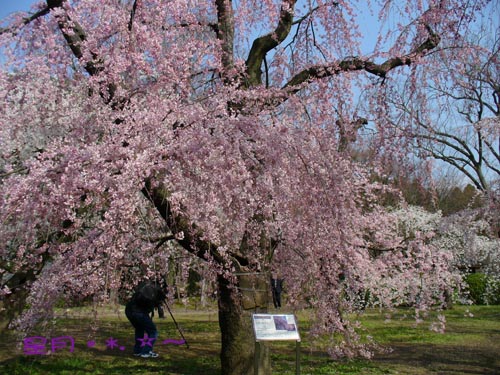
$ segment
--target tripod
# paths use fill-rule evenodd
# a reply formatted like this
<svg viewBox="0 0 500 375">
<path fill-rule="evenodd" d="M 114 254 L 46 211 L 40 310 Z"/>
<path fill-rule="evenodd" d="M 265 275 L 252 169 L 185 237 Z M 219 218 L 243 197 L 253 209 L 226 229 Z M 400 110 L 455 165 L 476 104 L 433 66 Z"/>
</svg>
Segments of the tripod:
<svg viewBox="0 0 500 375">
<path fill-rule="evenodd" d="M 178 325 L 168 305 L 164 299 L 161 305 L 166 307 L 177 329 L 185 343 L 187 348 L 189 349 L 189 345 Z M 165 277 L 163 275 L 162 280 L 164 284 L 162 289 L 166 288 L 167 285 Z M 156 250 L 166 241 L 163 241 L 158 244 L 155 248 Z M 156 264 L 154 256 L 153 259 L 155 272 L 156 275 Z M 158 286 L 158 278 L 155 278 L 155 286 L 159 287 Z"/>
<path fill-rule="evenodd" d="M 166 307 L 177 329 L 185 343 L 187 348 L 189 349 L 189 345 L 175 319 L 167 303 L 165 301 L 162 305 Z"/>
</svg>

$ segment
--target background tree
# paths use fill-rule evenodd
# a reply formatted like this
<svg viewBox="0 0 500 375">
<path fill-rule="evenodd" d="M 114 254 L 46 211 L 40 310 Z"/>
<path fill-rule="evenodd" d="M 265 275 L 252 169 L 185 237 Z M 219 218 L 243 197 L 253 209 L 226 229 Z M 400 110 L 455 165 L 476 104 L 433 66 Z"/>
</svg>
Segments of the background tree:
<svg viewBox="0 0 500 375">
<path fill-rule="evenodd" d="M 480 191 L 488 191 L 500 177 L 500 85 L 500 29 L 498 7 L 488 20 L 465 40 L 460 40 L 445 44 L 430 57 L 436 66 L 433 72 L 428 71 L 419 78 L 427 83 L 425 87 L 426 93 L 412 89 L 416 83 L 409 79 L 401 89 L 395 89 L 391 101 L 397 110 L 394 119 L 394 125 L 400 129 L 410 138 L 415 151 L 420 157 L 440 160 L 458 170 Z"/>
<path fill-rule="evenodd" d="M 404 238 L 408 239 L 418 236 L 424 237 L 431 248 L 443 250 L 449 257 L 451 264 L 458 269 L 467 281 L 471 274 L 480 273 L 479 277 L 482 281 L 482 290 L 476 292 L 476 298 L 472 298 L 473 302 L 498 303 L 498 289 L 500 262 L 500 241 L 489 222 L 484 215 L 488 212 L 484 208 L 478 209 L 464 209 L 457 213 L 444 217 L 440 211 L 432 213 L 420 207 L 414 206 L 405 206 L 393 211 L 394 215 L 398 218 L 398 230 Z M 469 289 L 471 285 L 464 284 L 458 297 L 466 303 L 470 301 Z M 418 291 L 418 283 L 412 287 Z"/>
<path fill-rule="evenodd" d="M 414 76 L 428 68 L 426 56 L 442 42 L 468 33 L 468 23 L 485 2 L 437 1 L 378 2 L 376 8 L 381 18 L 398 19 L 392 47 L 368 54 L 361 50 L 362 34 L 359 25 L 363 16 L 357 3 L 309 1 L 177 1 L 137 0 L 131 1 L 49 0 L 36 4 L 33 15 L 12 15 L 0 38 L 6 61 L 1 72 L 3 173 L 0 218 L 2 293 L 8 295 L 21 286 L 29 292 L 28 309 L 15 323 L 25 330 L 49 314 L 55 301 L 62 297 L 95 295 L 105 298 L 123 282 L 118 270 L 144 264 L 147 268 L 136 267 L 136 278 L 156 274 L 147 259 L 169 255 L 164 243 L 175 240 L 186 252 L 207 262 L 217 279 L 222 374 L 253 373 L 253 345 L 249 314 L 267 309 L 268 272 L 273 265 L 285 274 L 291 306 L 312 306 L 316 318 L 312 333 L 343 336 L 339 343 L 333 339 L 329 349 L 332 355 L 372 355 L 346 316 L 359 307 L 345 293 L 357 294 L 368 287 L 381 306 L 389 306 L 407 296 L 407 285 L 397 280 L 414 280 L 432 265 L 441 272 L 429 272 L 427 294 L 438 297 L 452 280 L 445 257 L 431 251 L 421 238 L 413 238 L 403 253 L 394 218 L 376 204 L 382 185 L 369 177 L 380 166 L 375 159 L 369 168 L 352 160 L 347 149 L 366 118 L 384 119 L 386 99 L 380 85 L 391 80 L 394 70 Z M 374 89 L 366 115 L 360 114 L 352 94 L 368 87 Z M 40 145 L 27 137 L 32 128 L 44 138 Z M 414 302 L 419 308 L 430 307 L 423 294 Z M 394 36 L 390 25 L 380 31 Z M 438 307 L 444 299 L 432 298 Z M 17 275 L 27 276 L 15 283 Z"/>
</svg>

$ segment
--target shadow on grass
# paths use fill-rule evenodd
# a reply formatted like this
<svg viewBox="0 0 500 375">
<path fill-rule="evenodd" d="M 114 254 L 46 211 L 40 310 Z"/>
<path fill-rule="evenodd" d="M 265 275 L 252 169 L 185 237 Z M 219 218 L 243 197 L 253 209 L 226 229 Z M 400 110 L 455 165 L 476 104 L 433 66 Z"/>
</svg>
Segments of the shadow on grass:
<svg viewBox="0 0 500 375">
<path fill-rule="evenodd" d="M 452 345 L 416 344 L 403 344 L 399 343 L 392 345 L 393 352 L 388 354 L 382 354 L 375 357 L 372 363 L 384 366 L 389 365 L 395 368 L 400 366 L 418 368 L 420 373 L 457 374 L 490 374 L 492 375 L 500 373 L 500 365 L 498 349 L 498 345 L 489 347 L 482 345 L 476 348 Z"/>
<path fill-rule="evenodd" d="M 200 350 L 185 351 L 186 356 L 182 357 L 177 353 L 160 354 L 160 358 L 139 358 L 127 353 L 113 353 L 108 351 L 91 350 L 77 356 L 69 353 L 40 356 L 31 356 L 19 355 L 0 362 L 0 373 L 12 375 L 23 374 L 37 375 L 46 374 L 70 375 L 77 374 L 101 374 L 106 375 L 139 374 L 199 375 L 197 374 L 215 375 L 220 373 L 219 357 Z"/>
<path fill-rule="evenodd" d="M 99 374 L 108 375 L 141 374 L 195 375 L 201 374 L 212 375 L 220 374 L 220 369 L 216 364 L 204 363 L 203 359 L 194 360 L 166 360 L 158 358 L 145 360 L 132 362 L 127 360 L 113 361 L 104 365 L 101 361 L 97 366 L 95 362 L 87 361 L 80 359 L 76 359 L 56 360 L 51 362 L 26 360 L 22 358 L 15 358 L 0 363 L 0 368 L 3 374 L 16 375 L 45 375 L 49 374 L 66 375 L 88 374 L 95 375 Z"/>
</svg>

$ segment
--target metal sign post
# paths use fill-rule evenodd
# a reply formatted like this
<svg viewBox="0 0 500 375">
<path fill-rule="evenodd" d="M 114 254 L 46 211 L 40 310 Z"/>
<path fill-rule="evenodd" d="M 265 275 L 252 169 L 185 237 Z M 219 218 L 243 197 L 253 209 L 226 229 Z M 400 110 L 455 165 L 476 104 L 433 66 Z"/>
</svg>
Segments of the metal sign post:
<svg viewBox="0 0 500 375">
<path fill-rule="evenodd" d="M 259 341 L 257 340 L 255 341 L 254 360 L 254 375 L 259 375 L 259 365 L 260 351 L 261 345 Z"/>
<path fill-rule="evenodd" d="M 296 343 L 296 375 L 300 375 L 300 340 L 297 340 Z"/>
<path fill-rule="evenodd" d="M 296 342 L 296 375 L 300 375 L 300 337 L 296 320 L 294 315 L 280 314 L 253 314 L 252 316 L 255 339 L 254 364 L 254 375 L 268 375 L 266 374 L 259 374 L 259 361 L 262 341 L 278 341 L 287 340 Z"/>
</svg>

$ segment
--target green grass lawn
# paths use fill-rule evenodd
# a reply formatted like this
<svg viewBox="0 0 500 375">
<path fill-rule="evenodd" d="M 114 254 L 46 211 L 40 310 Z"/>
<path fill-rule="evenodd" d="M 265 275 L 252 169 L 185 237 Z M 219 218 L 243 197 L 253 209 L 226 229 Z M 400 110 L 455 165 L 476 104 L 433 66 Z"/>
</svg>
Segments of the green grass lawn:
<svg viewBox="0 0 500 375">
<path fill-rule="evenodd" d="M 23 351 L 22 338 L 10 331 L 3 332 L 0 344 L 0 374 L 97 374 L 110 375 L 139 374 L 204 375 L 219 374 L 220 368 L 219 360 L 220 338 L 216 313 L 188 311 L 178 308 L 173 311 L 190 345 L 189 349 L 184 346 L 160 344 L 166 338 L 181 339 L 168 313 L 164 320 L 155 319 L 161 335 L 155 348 L 161 357 L 156 359 L 143 359 L 132 356 L 133 332 L 121 309 L 114 311 L 109 309 L 101 311 L 97 323 L 92 323 L 89 309 L 73 309 L 67 312 L 61 311 L 60 317 L 38 333 L 49 338 L 72 336 L 75 341 L 74 353 L 62 349 L 53 354 L 41 355 L 25 355 Z M 393 349 L 390 353 L 376 355 L 373 360 L 333 361 L 321 348 L 311 343 L 306 335 L 309 324 L 306 312 L 299 314 L 299 325 L 302 337 L 301 356 L 301 374 L 500 374 L 500 306 L 474 306 L 469 308 L 475 317 L 465 317 L 466 307 L 458 306 L 446 312 L 447 326 L 445 334 L 430 332 L 428 320 L 416 328 L 411 318 L 400 319 L 410 311 L 398 310 L 389 322 L 384 322 L 384 317 L 374 311 L 368 311 L 359 318 L 378 342 Z M 291 342 L 274 342 L 270 344 L 273 374 L 295 374 L 295 344 Z M 119 347 L 111 349 L 106 347 L 106 341 L 110 338 L 116 339 Z M 95 345 L 88 347 L 89 341 L 95 341 Z"/>
</svg>

